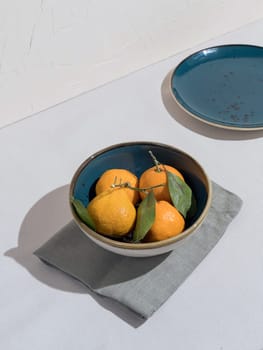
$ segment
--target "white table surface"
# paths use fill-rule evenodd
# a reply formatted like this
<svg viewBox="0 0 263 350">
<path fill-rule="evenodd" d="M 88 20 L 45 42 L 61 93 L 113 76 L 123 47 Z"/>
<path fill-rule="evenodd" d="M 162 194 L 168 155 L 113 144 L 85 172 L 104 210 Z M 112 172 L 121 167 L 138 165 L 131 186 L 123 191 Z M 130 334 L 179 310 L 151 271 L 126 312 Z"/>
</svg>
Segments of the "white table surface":
<svg viewBox="0 0 263 350">
<path fill-rule="evenodd" d="M 263 11 L 263 2 L 259 0 L 242 1 L 236 0 L 128 0 L 65 0 L 12 0 L 6 1 L 0 0 L 0 127 L 14 122 L 61 102 L 153 63 L 176 54 L 188 48 L 233 30 L 261 18 Z"/>
<path fill-rule="evenodd" d="M 175 107 L 167 93 L 167 74 L 185 55 L 202 47 L 225 43 L 251 43 L 263 45 L 263 22 L 262 20 L 144 69 L 0 130 L 0 192 L 1 196 L 0 213 L 0 275 L 0 348 L 5 350 L 36 349 L 87 349 L 91 350 L 112 349 L 128 349 L 241 350 L 263 350 L 263 222 L 262 218 L 263 198 L 263 132 L 234 132 L 211 127 L 194 120 Z M 141 324 L 124 310 L 112 303 L 96 298 L 81 284 L 60 272 L 38 261 L 31 253 L 71 219 L 67 203 L 68 185 L 77 166 L 93 152 L 111 144 L 135 140 L 151 140 L 166 143 L 185 150 L 198 159 L 213 180 L 241 197 L 244 203 L 241 211 L 217 245 L 184 283 L 150 319 Z"/>
</svg>

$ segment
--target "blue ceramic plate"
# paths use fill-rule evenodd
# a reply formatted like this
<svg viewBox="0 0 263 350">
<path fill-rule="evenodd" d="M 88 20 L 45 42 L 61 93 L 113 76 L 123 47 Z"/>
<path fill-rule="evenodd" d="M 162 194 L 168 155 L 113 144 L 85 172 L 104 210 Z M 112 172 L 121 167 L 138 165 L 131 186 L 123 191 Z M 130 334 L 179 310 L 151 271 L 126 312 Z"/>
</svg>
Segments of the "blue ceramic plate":
<svg viewBox="0 0 263 350">
<path fill-rule="evenodd" d="M 172 93 L 178 103 L 186 112 L 202 121 L 219 127 L 242 130 L 256 130 L 263 129 L 263 47 L 248 45 L 225 45 L 221 46 L 208 48 L 195 53 L 185 59 L 177 66 L 172 75 L 171 82 L 171 87 Z"/>
</svg>

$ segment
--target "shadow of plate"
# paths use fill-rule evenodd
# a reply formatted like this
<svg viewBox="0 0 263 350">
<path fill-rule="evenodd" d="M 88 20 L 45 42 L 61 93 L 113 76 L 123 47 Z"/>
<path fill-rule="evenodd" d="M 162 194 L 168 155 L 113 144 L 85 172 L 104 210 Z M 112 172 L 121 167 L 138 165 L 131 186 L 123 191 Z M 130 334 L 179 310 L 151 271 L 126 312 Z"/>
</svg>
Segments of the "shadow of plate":
<svg viewBox="0 0 263 350">
<path fill-rule="evenodd" d="M 161 88 L 161 94 L 163 103 L 167 111 L 173 119 L 188 129 L 194 132 L 207 137 L 216 139 L 227 140 L 245 140 L 259 138 L 263 136 L 263 130 L 246 131 L 226 129 L 208 124 L 190 115 L 181 108 L 175 100 L 171 93 L 170 84 L 173 71 L 172 69 L 165 77 L 162 83 Z"/>
</svg>

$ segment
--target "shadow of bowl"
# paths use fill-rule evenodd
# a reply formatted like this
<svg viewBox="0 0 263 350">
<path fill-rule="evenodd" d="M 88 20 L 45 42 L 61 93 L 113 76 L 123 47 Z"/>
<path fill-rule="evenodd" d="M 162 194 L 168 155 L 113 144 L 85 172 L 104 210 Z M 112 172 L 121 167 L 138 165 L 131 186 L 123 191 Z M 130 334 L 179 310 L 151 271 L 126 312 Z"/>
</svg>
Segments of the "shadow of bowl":
<svg viewBox="0 0 263 350">
<path fill-rule="evenodd" d="M 245 140 L 259 138 L 263 136 L 263 130 L 259 130 L 247 131 L 226 129 L 211 125 L 204 122 L 191 116 L 180 107 L 172 95 L 170 86 L 171 82 L 172 75 L 174 70 L 171 70 L 165 77 L 162 83 L 161 88 L 161 94 L 163 103 L 167 111 L 173 119 L 188 129 L 194 132 L 207 137 L 216 139 L 227 140 Z"/>
<path fill-rule="evenodd" d="M 18 246 L 11 249 L 6 252 L 5 255 L 12 258 L 26 269 L 30 274 L 43 283 L 51 287 L 65 291 L 80 293 L 87 293 L 87 288 L 80 283 L 72 278 L 70 278 L 63 273 L 46 265 L 39 261 L 37 257 L 33 255 L 33 252 L 48 240 L 62 227 L 69 221 L 71 220 L 71 215 L 68 203 L 68 196 L 69 186 L 65 185 L 49 193 L 39 200 L 29 211 L 25 217 L 20 228 L 18 240 Z"/>
<path fill-rule="evenodd" d="M 42 283 L 52 288 L 68 292 L 88 294 L 100 305 L 114 314 L 135 328 L 143 324 L 146 320 L 117 301 L 97 294 L 90 289 L 77 279 L 66 273 L 43 262 L 33 253 L 51 239 L 58 231 L 63 232 L 73 225 L 74 232 L 84 243 L 83 249 L 86 254 L 81 254 L 83 259 L 88 259 L 89 264 L 84 266 L 90 266 L 90 272 L 87 268 L 87 275 L 94 274 L 94 265 L 101 258 L 105 258 L 105 254 L 112 256 L 108 256 L 110 262 L 116 265 L 120 263 L 119 259 L 121 258 L 121 263 L 119 268 L 113 268 L 111 274 L 106 274 L 109 270 L 108 265 L 105 263 L 104 273 L 107 278 L 103 278 L 102 282 L 95 276 L 93 281 L 99 280 L 98 285 L 94 285 L 95 288 L 102 288 L 123 282 L 127 280 L 135 278 L 148 272 L 162 262 L 167 257 L 167 253 L 154 259 L 140 260 L 119 256 L 106 251 L 97 246 L 80 232 L 79 228 L 72 222 L 72 215 L 70 210 L 68 201 L 69 185 L 65 185 L 52 191 L 43 197 L 29 210 L 22 223 L 20 228 L 17 247 L 11 248 L 4 255 L 13 259 L 22 266 L 35 278 Z M 133 269 L 126 269 L 129 264 L 133 264 Z"/>
</svg>

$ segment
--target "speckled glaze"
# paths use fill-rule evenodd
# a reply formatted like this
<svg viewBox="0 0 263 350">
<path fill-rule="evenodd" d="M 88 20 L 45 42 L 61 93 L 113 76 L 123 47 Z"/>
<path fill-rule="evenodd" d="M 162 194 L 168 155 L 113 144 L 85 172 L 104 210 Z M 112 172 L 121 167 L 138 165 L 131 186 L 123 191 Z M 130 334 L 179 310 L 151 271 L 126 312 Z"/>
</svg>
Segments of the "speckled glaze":
<svg viewBox="0 0 263 350">
<path fill-rule="evenodd" d="M 224 45 L 222 46 L 207 48 L 193 54 L 182 61 L 175 69 L 172 75 L 171 82 L 171 91 L 177 102 L 186 112 L 202 121 L 219 127 L 242 130 L 256 130 L 263 129 L 263 104 L 262 100 L 263 92 L 263 47 L 248 45 Z"/>
<path fill-rule="evenodd" d="M 81 201 L 86 207 L 95 194 L 94 190 L 96 182 L 105 170 L 112 168 L 124 168 L 131 171 L 139 177 L 145 169 L 153 166 L 153 162 L 148 152 L 150 149 L 160 162 L 176 167 L 184 176 L 185 180 L 192 189 L 197 201 L 197 210 L 195 215 L 191 220 L 187 222 L 187 227 L 183 233 L 175 237 L 160 242 L 142 243 L 128 243 L 115 240 L 97 233 L 82 222 L 76 214 L 74 209 L 71 204 L 71 209 L 74 219 L 80 228 L 89 238 L 102 247 L 115 253 L 135 257 L 141 257 L 158 255 L 172 250 L 178 246 L 183 238 L 187 236 L 200 226 L 206 216 L 211 203 L 212 194 L 210 181 L 200 164 L 190 156 L 184 152 L 171 146 L 158 143 L 148 142 L 130 142 L 111 146 L 96 153 L 91 156 L 80 165 L 73 177 L 70 188 L 70 199 L 73 197 Z"/>
</svg>

